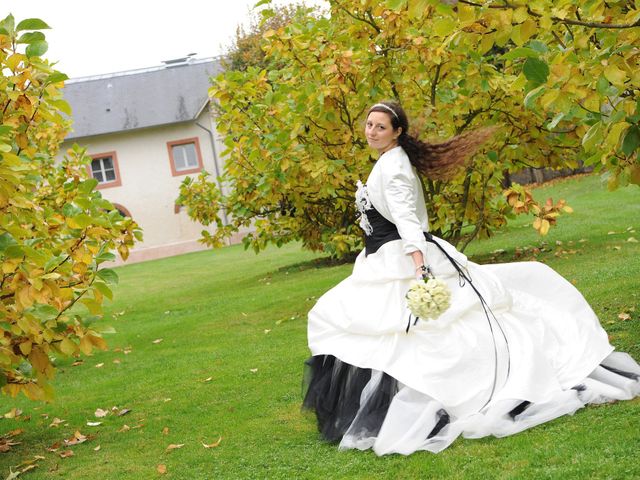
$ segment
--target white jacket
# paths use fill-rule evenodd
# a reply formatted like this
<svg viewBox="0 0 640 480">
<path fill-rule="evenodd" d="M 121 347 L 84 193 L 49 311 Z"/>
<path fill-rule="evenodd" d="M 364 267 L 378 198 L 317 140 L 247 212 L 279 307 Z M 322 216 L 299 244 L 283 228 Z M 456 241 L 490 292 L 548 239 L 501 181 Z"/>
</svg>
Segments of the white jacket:
<svg viewBox="0 0 640 480">
<path fill-rule="evenodd" d="M 403 148 L 399 146 L 386 151 L 376 162 L 366 182 L 369 199 L 377 211 L 385 218 L 395 224 L 402 240 L 404 253 L 409 254 L 418 250 L 422 252 L 426 263 L 427 255 L 427 244 L 423 232 L 429 231 L 428 217 L 421 183 L 416 172 Z"/>
</svg>

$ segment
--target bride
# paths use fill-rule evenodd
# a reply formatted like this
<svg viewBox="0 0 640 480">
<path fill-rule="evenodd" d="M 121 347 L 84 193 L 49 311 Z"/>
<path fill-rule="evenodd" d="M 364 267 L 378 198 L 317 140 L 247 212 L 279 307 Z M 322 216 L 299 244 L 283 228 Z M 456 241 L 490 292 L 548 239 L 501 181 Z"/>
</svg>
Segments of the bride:
<svg viewBox="0 0 640 480">
<path fill-rule="evenodd" d="M 439 453 L 461 435 L 467 438 L 510 435 L 569 413 L 589 404 L 629 399 L 640 394 L 640 366 L 626 353 L 615 352 L 589 304 L 573 286 L 545 264 L 534 262 L 482 265 L 471 262 L 447 242 L 428 233 L 428 219 L 418 171 L 433 179 L 447 179 L 491 133 L 482 129 L 439 144 L 428 144 L 408 135 L 408 118 L 398 103 L 386 102 L 372 105 L 367 116 L 365 132 L 367 142 L 381 154 L 364 185 L 359 182 L 356 197 L 366 247 L 357 258 L 351 275 L 321 297 L 308 315 L 308 341 L 312 356 L 306 363 L 304 407 L 315 411 L 321 436 L 342 448 L 372 449 L 379 455 L 394 453 L 409 454 L 422 449 Z M 451 291 L 451 307 L 435 321 L 412 321 L 404 296 L 416 278 L 421 279 L 428 272 L 446 283 Z"/>
</svg>

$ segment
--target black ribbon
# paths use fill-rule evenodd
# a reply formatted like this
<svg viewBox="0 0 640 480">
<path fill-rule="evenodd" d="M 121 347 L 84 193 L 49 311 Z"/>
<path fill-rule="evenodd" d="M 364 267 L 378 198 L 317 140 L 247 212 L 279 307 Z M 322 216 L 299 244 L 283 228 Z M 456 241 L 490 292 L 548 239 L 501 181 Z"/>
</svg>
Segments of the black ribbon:
<svg viewBox="0 0 640 480">
<path fill-rule="evenodd" d="M 430 233 L 426 232 L 424 234 L 427 241 L 434 244 L 449 261 L 458 274 L 459 282 L 460 287 L 464 287 L 468 283 L 479 298 L 481 304 L 487 320 L 492 337 L 493 342 L 495 363 L 494 366 L 494 379 L 492 389 L 489 398 L 482 408 L 490 402 L 494 395 L 497 384 L 498 352 L 493 323 L 491 321 L 492 316 L 501 333 L 506 345 L 508 357 L 507 374 L 508 379 L 510 372 L 510 351 L 507 337 L 500 323 L 482 295 L 474 284 L 470 275 L 459 262 L 452 257 L 440 243 L 436 241 Z M 411 321 L 411 313 L 409 319 L 409 324 L 406 331 L 408 332 Z M 418 322 L 417 316 L 414 325 Z"/>
</svg>

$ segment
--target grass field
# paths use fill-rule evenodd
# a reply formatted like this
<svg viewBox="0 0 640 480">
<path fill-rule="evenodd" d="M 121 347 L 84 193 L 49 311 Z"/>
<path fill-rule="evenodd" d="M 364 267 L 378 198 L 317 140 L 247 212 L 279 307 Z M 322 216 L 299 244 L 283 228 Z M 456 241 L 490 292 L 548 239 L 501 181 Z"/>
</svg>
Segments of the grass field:
<svg viewBox="0 0 640 480">
<path fill-rule="evenodd" d="M 441 454 L 419 453 L 406 457 L 396 455 L 378 458 L 370 452 L 342 452 L 319 439 L 313 417 L 300 412 L 302 363 L 308 356 L 306 341 L 306 313 L 320 295 L 350 273 L 351 265 L 330 265 L 293 244 L 256 255 L 237 246 L 118 268 L 120 282 L 104 323 L 113 326 L 118 333 L 105 335 L 112 350 L 95 354 L 74 367 L 71 360 L 59 360 L 55 401 L 49 405 L 0 396 L 3 414 L 15 406 L 24 412 L 18 419 L 0 419 L 0 433 L 20 428 L 25 430 L 14 438 L 21 443 L 0 456 L 0 478 L 5 478 L 23 462 L 32 460 L 37 467 L 19 476 L 28 479 L 288 479 L 449 478 L 453 479 L 640 478 L 640 400 L 591 407 L 509 438 L 460 439 Z M 530 219 L 518 218 L 493 238 L 472 244 L 466 252 L 475 262 L 510 261 L 534 257 L 550 265 L 576 284 L 595 308 L 614 345 L 640 359 L 640 245 L 629 238 L 640 239 L 640 189 L 633 187 L 607 193 L 597 177 L 583 177 L 536 189 L 536 196 L 568 199 L 576 213 L 562 217 L 543 242 L 527 223 Z M 52 452 L 47 450 L 78 432 L 90 438 L 83 443 Z M 95 415 L 97 408 L 111 412 L 99 419 Z M 74 455 L 63 459 L 60 453 L 72 450 Z"/>
</svg>

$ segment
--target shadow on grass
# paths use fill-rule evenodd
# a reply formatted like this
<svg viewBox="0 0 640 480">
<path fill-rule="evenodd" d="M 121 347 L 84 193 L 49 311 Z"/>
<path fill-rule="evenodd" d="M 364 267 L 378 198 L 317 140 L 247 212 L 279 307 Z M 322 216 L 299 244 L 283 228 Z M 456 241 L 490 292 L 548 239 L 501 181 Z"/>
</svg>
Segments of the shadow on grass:
<svg viewBox="0 0 640 480">
<path fill-rule="evenodd" d="M 276 273 L 286 273 L 299 272 L 312 269 L 327 268 L 339 266 L 347 264 L 353 264 L 359 252 L 354 252 L 340 258 L 330 257 L 322 257 L 281 267 L 276 270 Z"/>
</svg>

